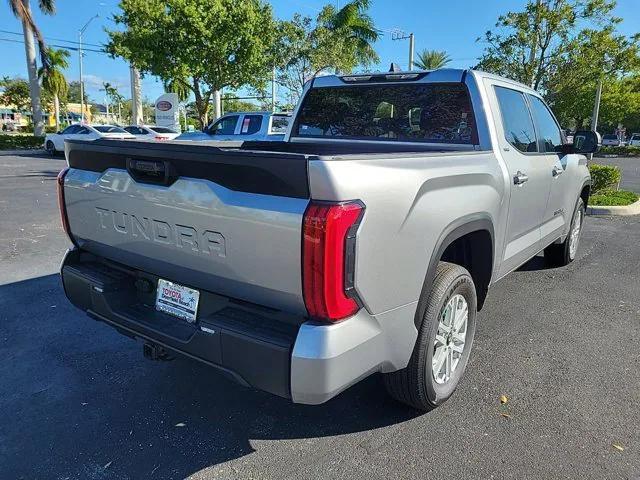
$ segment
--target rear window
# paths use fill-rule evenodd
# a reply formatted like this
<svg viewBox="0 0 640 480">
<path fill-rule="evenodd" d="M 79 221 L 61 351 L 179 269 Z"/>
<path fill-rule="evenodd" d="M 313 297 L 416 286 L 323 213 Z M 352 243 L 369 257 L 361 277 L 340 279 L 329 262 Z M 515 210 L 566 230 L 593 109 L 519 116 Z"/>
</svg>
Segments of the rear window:
<svg viewBox="0 0 640 480">
<path fill-rule="evenodd" d="M 169 128 L 165 127 L 153 126 L 155 127 L 150 127 L 151 130 L 157 133 L 162 133 L 173 134 L 177 133 L 177 132 Z"/>
<path fill-rule="evenodd" d="M 313 89 L 307 94 L 300 109 L 292 136 L 305 137 L 323 137 L 391 141 L 411 141 L 459 144 L 477 144 L 477 132 L 469 94 L 464 84 L 414 84 L 407 85 L 330 87 Z"/>
<path fill-rule="evenodd" d="M 111 126 L 107 126 L 101 125 L 103 126 L 94 126 L 93 128 L 99 132 L 104 133 L 128 133 L 123 129 L 119 127 Z"/>
</svg>

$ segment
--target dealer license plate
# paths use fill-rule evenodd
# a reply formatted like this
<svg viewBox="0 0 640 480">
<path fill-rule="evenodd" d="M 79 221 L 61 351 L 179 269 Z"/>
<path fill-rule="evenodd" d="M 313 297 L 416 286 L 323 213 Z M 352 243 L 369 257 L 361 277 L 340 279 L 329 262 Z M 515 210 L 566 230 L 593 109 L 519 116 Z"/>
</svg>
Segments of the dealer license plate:
<svg viewBox="0 0 640 480">
<path fill-rule="evenodd" d="M 156 302 L 156 309 L 185 320 L 193 324 L 196 320 L 199 298 L 199 291 L 162 279 L 158 279 Z"/>
</svg>

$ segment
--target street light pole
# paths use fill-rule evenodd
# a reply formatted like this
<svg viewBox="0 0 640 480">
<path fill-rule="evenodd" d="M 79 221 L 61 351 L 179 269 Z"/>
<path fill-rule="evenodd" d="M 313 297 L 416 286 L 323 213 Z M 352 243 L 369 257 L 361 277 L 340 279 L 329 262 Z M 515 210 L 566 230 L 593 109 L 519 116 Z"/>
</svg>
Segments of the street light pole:
<svg viewBox="0 0 640 480">
<path fill-rule="evenodd" d="M 82 38 L 83 34 L 93 19 L 100 17 L 97 13 L 96 15 L 90 18 L 86 23 L 79 31 L 79 45 L 78 49 L 79 55 L 79 63 L 80 85 L 80 106 L 81 123 L 84 123 L 85 119 L 84 112 L 84 95 L 83 72 L 83 63 L 82 42 Z"/>
<path fill-rule="evenodd" d="M 398 30 L 393 30 L 391 36 L 392 40 L 404 40 L 409 39 L 409 58 L 408 69 L 409 71 L 413 70 L 414 62 L 414 36 L 413 32 L 408 35 L 402 31 Z"/>
<path fill-rule="evenodd" d="M 410 32 L 409 39 L 409 71 L 413 70 L 414 62 L 414 34 Z"/>
</svg>

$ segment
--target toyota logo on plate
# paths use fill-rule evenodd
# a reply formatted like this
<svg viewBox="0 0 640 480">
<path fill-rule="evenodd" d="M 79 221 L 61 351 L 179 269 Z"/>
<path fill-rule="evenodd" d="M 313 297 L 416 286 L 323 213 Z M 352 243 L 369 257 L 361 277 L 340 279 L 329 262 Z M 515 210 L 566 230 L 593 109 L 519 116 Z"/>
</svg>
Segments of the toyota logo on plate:
<svg viewBox="0 0 640 480">
<path fill-rule="evenodd" d="M 167 111 L 172 109 L 172 104 L 168 101 L 166 101 L 162 100 L 164 101 L 160 101 L 156 104 L 156 108 L 161 111 Z"/>
</svg>

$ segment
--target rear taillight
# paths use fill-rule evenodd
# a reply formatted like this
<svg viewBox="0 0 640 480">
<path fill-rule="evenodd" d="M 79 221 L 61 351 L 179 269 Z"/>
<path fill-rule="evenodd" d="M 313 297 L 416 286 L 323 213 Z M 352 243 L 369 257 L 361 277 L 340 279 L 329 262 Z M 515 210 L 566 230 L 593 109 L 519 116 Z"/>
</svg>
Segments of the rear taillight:
<svg viewBox="0 0 640 480">
<path fill-rule="evenodd" d="M 63 229 L 73 244 L 77 246 L 75 240 L 73 239 L 69 225 L 64 195 L 64 183 L 65 177 L 70 169 L 68 167 L 59 172 L 57 179 L 57 190 L 58 204 L 60 212 L 61 217 L 61 221 Z"/>
<path fill-rule="evenodd" d="M 155 136 L 155 139 L 159 141 L 162 141 L 170 139 L 168 138 L 170 137 L 162 136 Z"/>
<path fill-rule="evenodd" d="M 358 201 L 341 203 L 311 202 L 305 211 L 303 223 L 303 293 L 306 307 L 310 316 L 317 319 L 334 322 L 352 315 L 360 309 L 360 303 L 354 288 L 355 254 L 355 245 L 356 233 L 364 212 L 364 205 Z"/>
</svg>

